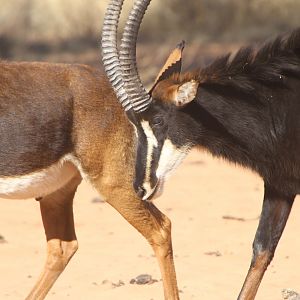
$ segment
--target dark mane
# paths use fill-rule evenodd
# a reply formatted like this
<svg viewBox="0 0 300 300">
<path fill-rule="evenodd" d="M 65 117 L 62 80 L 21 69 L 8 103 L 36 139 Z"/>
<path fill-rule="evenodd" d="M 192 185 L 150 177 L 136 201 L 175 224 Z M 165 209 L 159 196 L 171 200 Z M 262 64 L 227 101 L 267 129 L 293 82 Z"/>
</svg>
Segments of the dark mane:
<svg viewBox="0 0 300 300">
<path fill-rule="evenodd" d="M 259 285 L 265 271 L 273 258 L 276 247 L 289 215 L 295 196 L 300 193 L 300 68 L 300 28 L 290 33 L 279 37 L 259 48 L 249 47 L 242 48 L 234 55 L 229 54 L 216 60 L 204 69 L 189 73 L 181 74 L 176 74 L 158 84 L 153 94 L 153 99 L 162 100 L 170 104 L 170 112 L 168 120 L 172 120 L 165 130 L 170 141 L 179 149 L 184 145 L 193 146 L 201 151 L 207 151 L 214 156 L 219 157 L 252 170 L 258 174 L 264 180 L 264 201 L 258 229 L 253 244 L 253 255 L 248 273 L 238 299 L 254 299 Z"/>
<path fill-rule="evenodd" d="M 274 40 L 267 43 L 257 50 L 253 47 L 249 47 L 241 48 L 231 59 L 231 53 L 214 61 L 211 65 L 200 71 L 199 75 L 199 80 L 203 88 L 207 88 L 211 90 L 220 88 L 224 89 L 229 88 L 233 89 L 237 92 L 254 96 L 257 92 L 257 85 L 273 88 L 284 88 L 286 84 L 286 78 L 291 77 L 300 78 L 300 28 L 287 35 L 281 35 Z"/>
<path fill-rule="evenodd" d="M 299 134 L 300 123 L 299 119 L 300 103 L 300 28 L 290 33 L 282 35 L 258 48 L 250 47 L 241 48 L 235 55 L 229 54 L 215 60 L 212 64 L 199 71 L 172 76 L 170 84 L 176 85 L 194 80 L 200 82 L 195 100 L 186 105 L 182 110 L 197 122 L 198 130 L 201 134 L 193 134 L 199 138 L 196 143 L 208 149 L 212 154 L 250 168 L 258 173 L 267 182 L 275 182 L 274 177 L 285 178 L 300 178 L 300 168 L 294 168 L 294 165 L 300 165 L 298 154 L 300 143 Z M 300 184 L 289 188 L 294 191 L 300 192 Z M 287 184 L 292 185 L 290 180 Z M 279 172 L 286 174 L 275 174 Z"/>
<path fill-rule="evenodd" d="M 300 28 L 290 33 L 282 35 L 271 41 L 266 43 L 258 49 L 251 46 L 241 48 L 234 56 L 230 53 L 215 60 L 213 63 L 199 71 L 185 74 L 177 78 L 173 77 L 174 81 L 185 81 L 193 78 L 200 82 L 200 87 L 225 96 L 229 93 L 231 98 L 235 95 L 239 97 L 243 96 L 247 99 L 250 95 L 252 99 L 257 98 L 258 102 L 264 100 L 259 98 L 257 93 L 264 91 L 263 87 L 275 89 L 282 88 L 287 88 L 287 78 L 296 78 L 300 79 Z"/>
</svg>

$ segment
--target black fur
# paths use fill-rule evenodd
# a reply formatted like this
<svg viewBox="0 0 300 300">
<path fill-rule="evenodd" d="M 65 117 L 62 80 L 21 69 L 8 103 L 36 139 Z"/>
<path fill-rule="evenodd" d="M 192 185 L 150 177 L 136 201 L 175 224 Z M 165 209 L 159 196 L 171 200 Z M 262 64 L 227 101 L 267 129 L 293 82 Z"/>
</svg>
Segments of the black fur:
<svg viewBox="0 0 300 300">
<path fill-rule="evenodd" d="M 295 196 L 300 193 L 300 49 L 300 28 L 289 35 L 282 36 L 266 44 L 256 51 L 253 47 L 242 48 L 235 56 L 227 55 L 218 59 L 202 70 L 192 73 L 173 75 L 160 85 L 175 91 L 182 84 L 193 80 L 199 83 L 197 94 L 194 100 L 182 108 L 178 109 L 169 104 L 162 105 L 164 112 L 163 116 L 165 125 L 163 137 L 171 140 L 174 145 L 180 147 L 184 145 L 205 148 L 214 155 L 249 168 L 255 171 L 263 178 L 265 186 L 265 193 L 261 217 L 253 245 L 253 255 L 248 274 L 238 299 L 254 299 L 258 287 L 265 271 L 271 260 L 288 218 Z M 163 93 L 156 93 L 158 99 Z M 173 93 L 166 93 L 167 97 Z"/>
<path fill-rule="evenodd" d="M 191 118 L 189 124 L 185 123 L 181 125 L 186 127 L 183 135 L 189 139 L 195 146 L 205 146 L 213 155 L 220 156 L 230 161 L 250 168 L 259 173 L 266 183 L 281 192 L 288 195 L 300 193 L 300 68 L 300 28 L 289 35 L 282 36 L 266 44 L 257 51 L 253 47 L 242 48 L 230 61 L 230 54 L 220 58 L 194 76 L 200 83 L 196 99 L 181 110 L 185 114 Z M 186 80 L 184 75 L 180 80 Z"/>
</svg>

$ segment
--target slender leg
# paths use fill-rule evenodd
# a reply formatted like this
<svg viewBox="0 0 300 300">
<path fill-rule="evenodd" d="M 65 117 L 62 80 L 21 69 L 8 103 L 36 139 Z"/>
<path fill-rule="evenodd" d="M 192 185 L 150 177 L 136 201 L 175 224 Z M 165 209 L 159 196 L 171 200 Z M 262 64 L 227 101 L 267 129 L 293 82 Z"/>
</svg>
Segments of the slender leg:
<svg viewBox="0 0 300 300">
<path fill-rule="evenodd" d="M 107 202 L 111 205 L 134 227 L 146 238 L 152 247 L 158 260 L 163 280 L 165 300 L 178 300 L 179 298 L 175 270 L 173 256 L 171 237 L 171 221 L 164 215 L 151 203 L 139 200 L 133 191 L 128 191 L 128 189 L 117 188 L 108 188 L 106 194 L 105 189 L 101 189 L 102 194 L 104 192 L 107 197 Z"/>
<path fill-rule="evenodd" d="M 71 180 L 68 184 L 61 189 L 39 200 L 42 218 L 47 240 L 47 258 L 45 266 L 36 284 L 26 299 L 29 300 L 37 300 L 44 299 L 50 289 L 64 269 L 76 251 L 78 247 L 74 226 L 73 213 L 73 199 L 77 188 L 82 178 L 76 177 Z"/>
<path fill-rule="evenodd" d="M 295 195 L 286 196 L 279 193 L 275 190 L 265 185 L 265 193 L 262 211 L 259 224 L 253 244 L 253 255 L 250 268 L 241 291 L 238 298 L 240 300 L 250 300 L 254 299 L 261 281 L 266 270 L 274 255 L 275 250 L 284 229 L 294 201 Z"/>
</svg>

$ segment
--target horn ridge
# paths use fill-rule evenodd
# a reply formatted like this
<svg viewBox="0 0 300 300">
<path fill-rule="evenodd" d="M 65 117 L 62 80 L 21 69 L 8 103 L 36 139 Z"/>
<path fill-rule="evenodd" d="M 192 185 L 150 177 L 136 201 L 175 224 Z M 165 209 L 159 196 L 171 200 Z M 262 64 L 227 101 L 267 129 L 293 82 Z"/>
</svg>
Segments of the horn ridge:
<svg viewBox="0 0 300 300">
<path fill-rule="evenodd" d="M 151 0 L 136 0 L 129 16 L 127 20 L 123 34 L 122 39 L 119 55 L 120 59 L 120 65 L 122 69 L 123 75 L 124 87 L 130 99 L 133 108 L 136 113 L 141 112 L 147 109 L 152 100 L 152 99 L 145 89 L 142 83 L 137 69 L 136 56 L 136 45 L 139 29 L 143 18 L 146 11 Z"/>
<path fill-rule="evenodd" d="M 123 4 L 124 0 L 111 0 L 106 11 L 103 24 L 102 33 L 102 59 L 104 68 L 108 78 L 116 94 L 119 101 L 126 112 L 132 109 L 132 105 L 124 88 L 124 84 L 122 76 L 122 70 L 120 64 L 117 46 L 117 33 L 118 25 Z"/>
</svg>

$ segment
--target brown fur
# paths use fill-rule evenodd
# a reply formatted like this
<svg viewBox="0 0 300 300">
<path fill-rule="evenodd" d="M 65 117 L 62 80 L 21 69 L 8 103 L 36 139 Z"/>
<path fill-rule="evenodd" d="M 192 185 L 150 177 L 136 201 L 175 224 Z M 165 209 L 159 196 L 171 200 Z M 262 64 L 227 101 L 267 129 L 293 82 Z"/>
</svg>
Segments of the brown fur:
<svg viewBox="0 0 300 300">
<path fill-rule="evenodd" d="M 168 103 L 173 103 L 175 100 L 175 96 L 179 86 L 181 86 L 179 84 L 175 84 L 172 80 L 167 79 L 158 83 L 155 87 L 152 93 L 152 97 L 155 99 L 159 99 Z"/>
<path fill-rule="evenodd" d="M 83 173 L 104 199 L 144 236 L 153 248 L 161 269 L 166 299 L 179 299 L 172 253 L 170 220 L 159 211 L 153 204 L 142 201 L 138 198 L 133 188 L 135 156 L 135 133 L 105 76 L 89 66 L 40 63 L 2 63 L 0 65 L 0 104 L 13 110 L 18 108 L 6 128 L 6 136 L 10 135 L 9 127 L 18 121 L 23 130 L 15 129 L 14 134 L 22 134 L 17 145 L 15 138 L 9 145 L 10 151 L 21 153 L 11 172 L 16 176 L 20 173 L 19 164 L 23 165 L 24 156 L 29 164 L 25 165 L 21 172 L 31 172 L 48 167 L 69 152 L 80 162 Z M 72 202 L 77 186 L 81 181 L 79 172 L 65 187 L 39 200 L 48 244 L 47 262 L 39 279 L 27 299 L 43 299 L 77 249 L 77 241 L 74 227 Z M 27 154 L 29 144 L 36 146 L 35 152 L 29 151 Z M 5 120 L 5 114 L 1 114 L 0 121 L 3 125 Z M 6 145 L 2 145 L 0 150 L 4 153 Z M 39 143 L 46 145 L 39 148 Z"/>
<path fill-rule="evenodd" d="M 169 103 L 173 103 L 175 100 L 176 94 L 180 86 L 184 83 L 194 80 L 200 83 L 201 83 L 201 81 L 199 77 L 197 72 L 188 72 L 183 74 L 177 73 L 172 74 L 169 78 L 165 79 L 157 84 L 153 90 L 152 94 L 153 98 L 162 100 Z"/>
<path fill-rule="evenodd" d="M 182 54 L 185 46 L 185 42 L 183 40 L 170 54 L 165 64 L 161 69 L 155 81 L 154 86 L 159 82 L 164 79 L 168 78 L 172 73 L 180 72 L 181 71 L 182 59 Z"/>
</svg>

